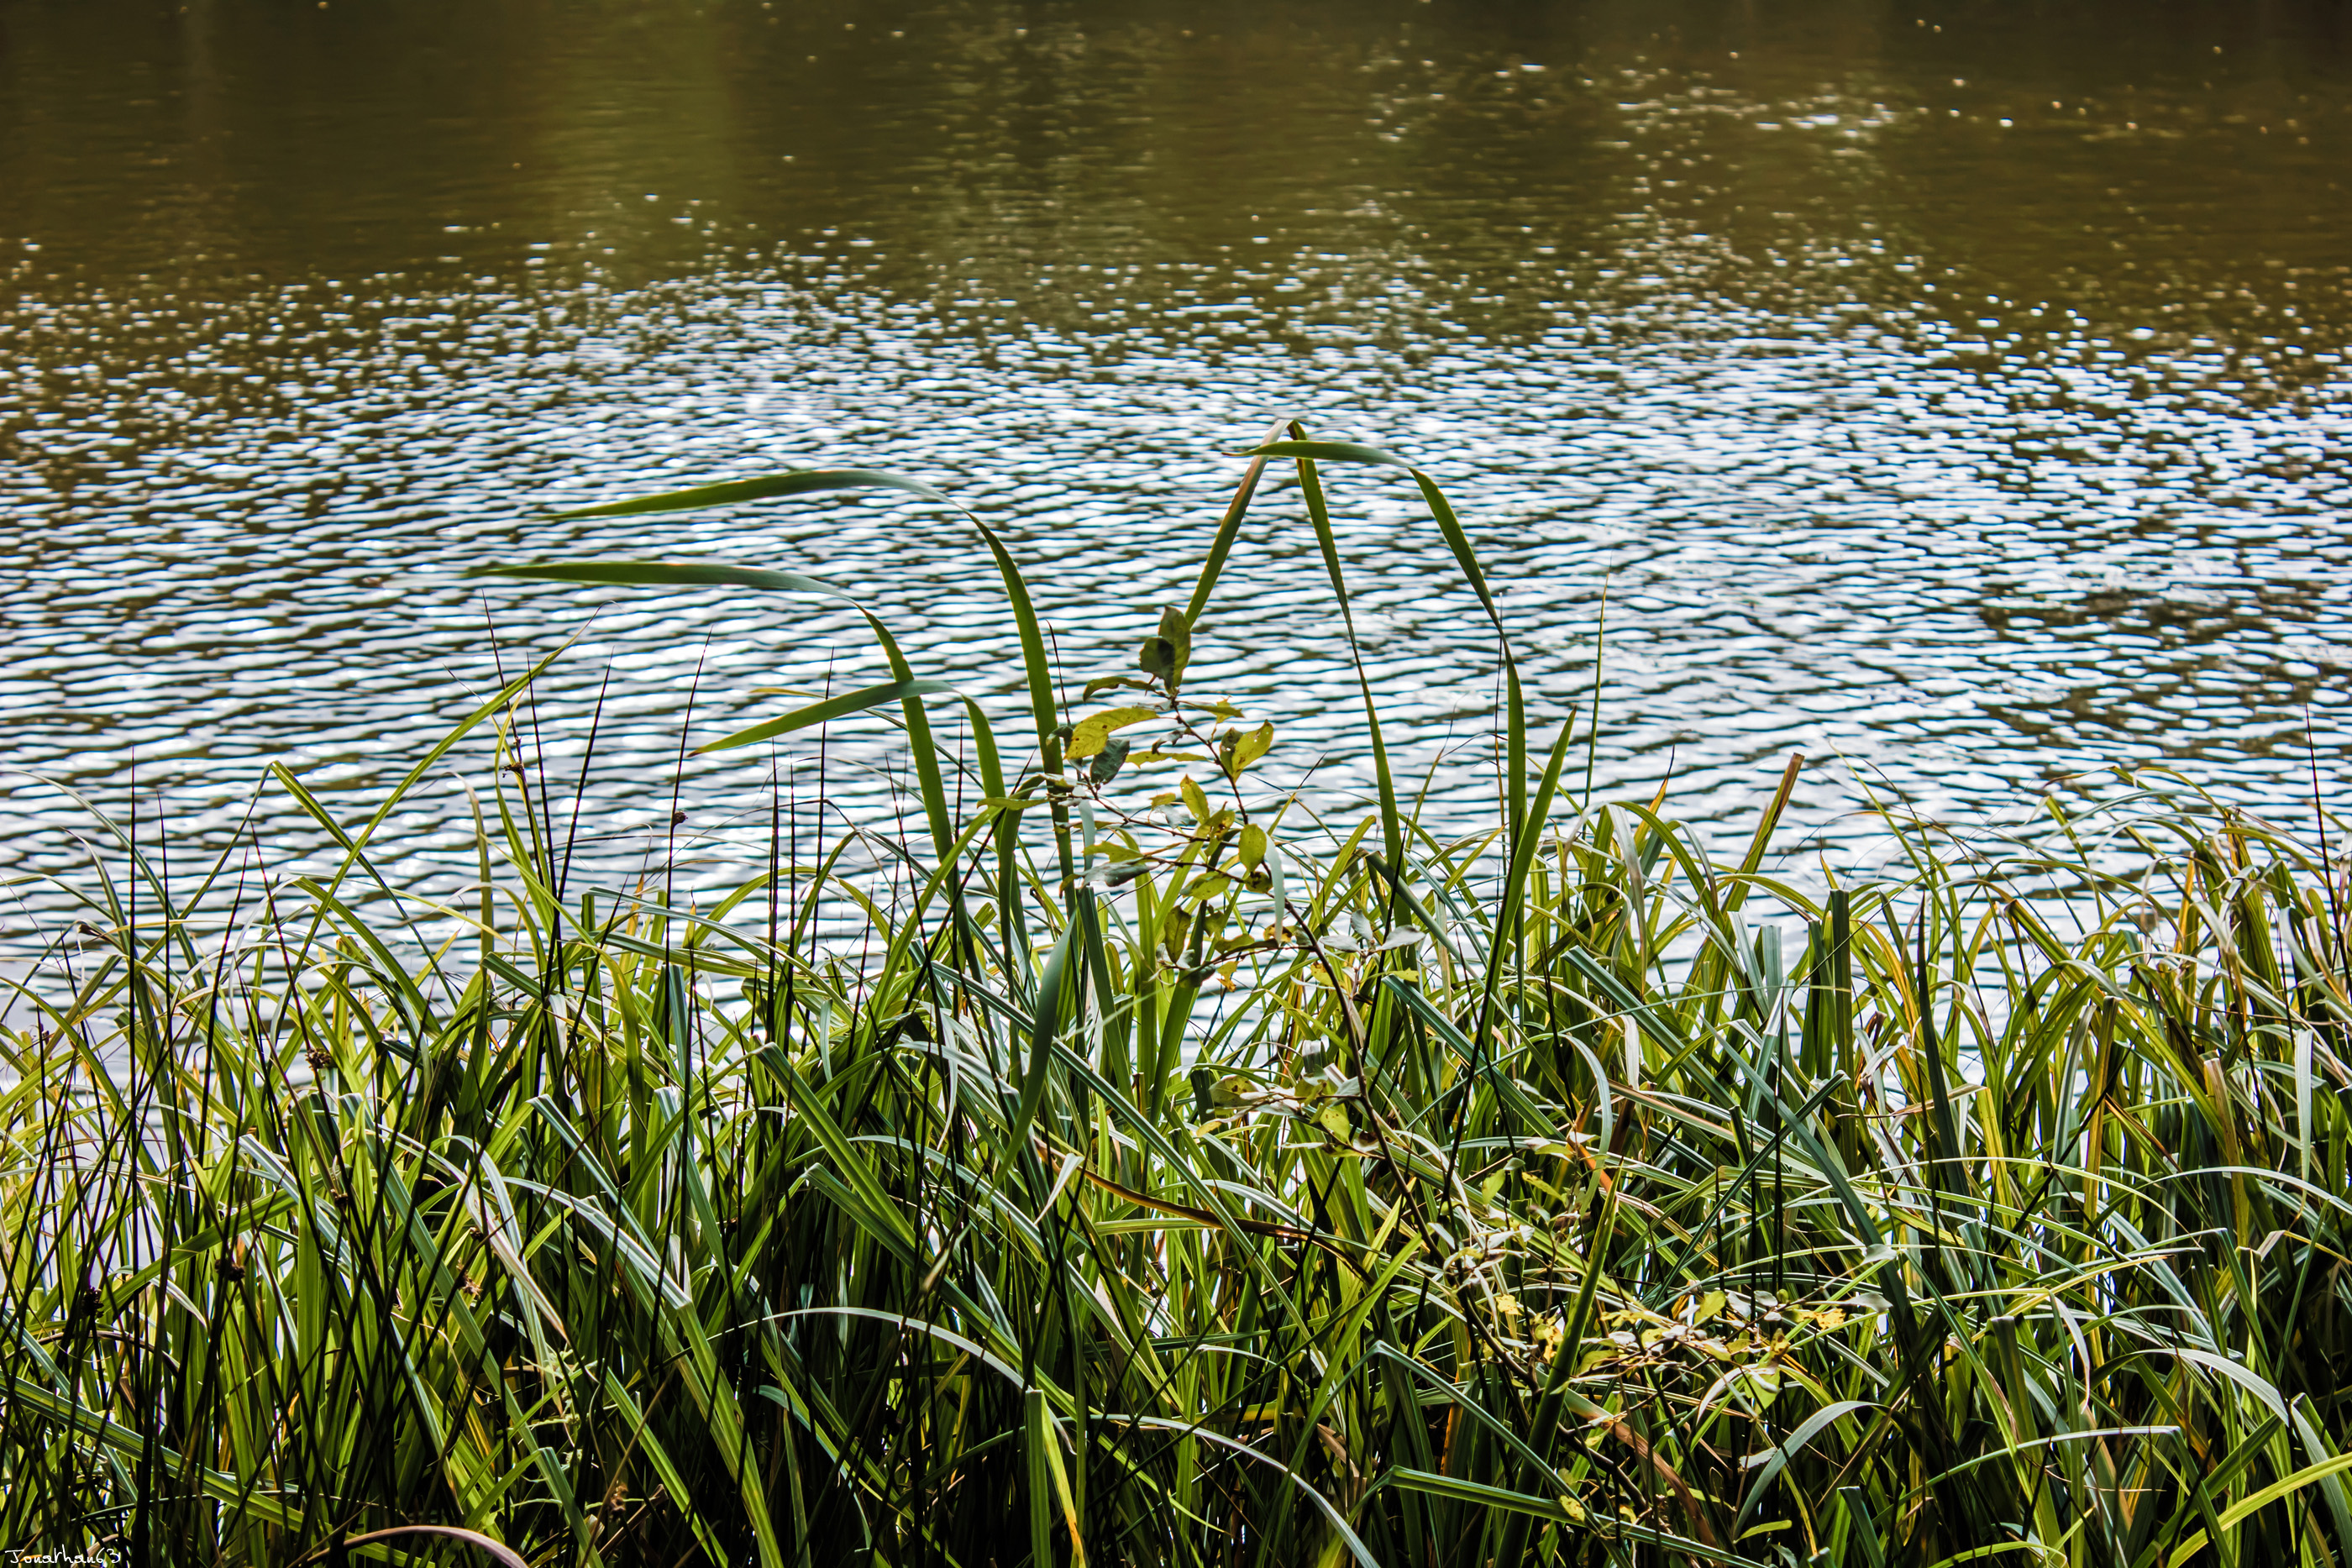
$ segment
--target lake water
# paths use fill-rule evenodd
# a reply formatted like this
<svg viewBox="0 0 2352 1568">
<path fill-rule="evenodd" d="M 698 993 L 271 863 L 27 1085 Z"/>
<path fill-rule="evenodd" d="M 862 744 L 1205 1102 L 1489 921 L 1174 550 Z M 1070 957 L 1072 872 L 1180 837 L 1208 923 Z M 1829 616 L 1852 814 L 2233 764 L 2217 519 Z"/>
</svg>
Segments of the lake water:
<svg viewBox="0 0 2352 1568">
<path fill-rule="evenodd" d="M 1019 553 L 1074 678 L 1119 665 L 1160 604 L 1181 599 L 1247 446 L 1276 413 L 1413 456 L 1444 484 L 1486 559 L 1547 723 L 1600 694 L 1592 763 L 1602 791 L 1650 793 L 1671 772 L 1681 813 L 1738 831 L 1792 750 L 1811 756 L 1797 814 L 1833 839 L 1851 833 L 1858 778 L 1942 813 L 2003 809 L 2074 771 L 2154 761 L 2292 817 L 2345 781 L 2352 671 L 2352 13 L 2338 4 L 1432 4 L 468 0 L 11 0 L 0 16 L 0 872 L 83 877 L 76 791 L 166 828 L 178 873 L 229 842 L 317 843 L 278 796 L 247 818 L 263 764 L 283 758 L 354 820 L 507 670 L 576 635 L 537 697 L 538 747 L 566 793 L 604 694 L 579 837 L 607 868 L 665 847 L 674 797 L 711 862 L 769 812 L 769 758 L 677 756 L 790 701 L 753 691 L 872 680 L 880 664 L 848 610 L 724 593 L 578 593 L 460 579 L 488 560 L 625 555 L 719 559 L 813 571 L 870 599 L 925 668 L 1000 695 L 1016 664 L 985 554 L 950 516 L 898 497 L 563 524 L 548 511 L 697 481 L 856 462 L 919 475 L 987 515 Z M 1331 477 L 1367 653 L 1410 769 L 1462 816 L 1482 793 L 1496 677 L 1492 639 L 1408 487 L 1357 470 Z M 1196 674 L 1281 723 L 1280 765 L 1326 807 L 1360 787 L 1352 688 L 1295 487 L 1268 486 L 1203 629 Z M 465 858 L 463 775 L 488 782 L 487 750 L 464 747 L 386 828 L 394 859 Z M 894 757 L 882 730 L 845 725 L 828 753 L 828 789 L 856 813 L 888 810 Z M 59 908 L 56 893 L 19 885 L 3 919 L 20 946 Z M 776 758 L 810 798 L 813 743 Z"/>
</svg>

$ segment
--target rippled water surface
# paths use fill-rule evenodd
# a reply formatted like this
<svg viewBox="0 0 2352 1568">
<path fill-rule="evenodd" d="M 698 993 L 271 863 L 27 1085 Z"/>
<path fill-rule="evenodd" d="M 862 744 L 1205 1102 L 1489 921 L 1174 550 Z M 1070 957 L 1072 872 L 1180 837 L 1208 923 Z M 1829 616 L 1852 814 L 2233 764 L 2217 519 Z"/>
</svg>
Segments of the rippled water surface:
<svg viewBox="0 0 2352 1568">
<path fill-rule="evenodd" d="M 2339 5 L 1723 4 L 711 3 L 7 0 L 0 17 L 0 870 L 77 874 L 75 790 L 173 825 L 182 856 L 236 839 L 263 765 L 282 758 L 353 820 L 518 662 L 577 637 L 537 696 L 538 747 L 567 790 L 604 694 L 580 839 L 606 862 L 651 852 L 682 809 L 688 837 L 767 818 L 772 763 L 814 791 L 814 745 L 679 762 L 679 733 L 707 740 L 792 701 L 754 690 L 873 680 L 880 665 L 853 611 L 720 592 L 576 592 L 462 580 L 483 561 L 618 554 L 715 558 L 815 571 L 871 600 L 921 664 L 1002 700 L 1017 665 L 985 554 L 953 517 L 900 497 L 560 524 L 550 511 L 686 482 L 858 462 L 909 471 L 988 515 L 1021 555 L 1074 677 L 1119 664 L 1159 604 L 1182 597 L 1247 446 L 1277 413 L 1414 456 L 1446 486 L 1488 561 L 1546 721 L 1601 696 L 1592 766 L 1604 790 L 1649 792 L 1671 772 L 1684 814 L 1736 823 L 1804 751 L 1801 814 L 1834 832 L 1861 779 L 1956 812 L 2107 762 L 2168 762 L 2221 790 L 2296 812 L 2344 780 L 2351 648 L 2352 16 Z M 1496 694 L 1494 645 L 1409 487 L 1351 471 L 1331 476 L 1373 678 L 1443 810 L 1478 798 Z M 1205 625 L 1197 673 L 1282 723 L 1286 768 L 1329 806 L 1360 784 L 1347 664 L 1295 488 L 1268 486 Z M 386 831 L 394 859 L 470 843 L 457 774 L 488 782 L 484 747 L 454 752 Z M 850 723 L 826 753 L 827 791 L 861 811 L 889 809 L 887 732 Z M 247 837 L 303 839 L 274 800 Z M 19 890 L 19 938 L 55 897 Z"/>
</svg>

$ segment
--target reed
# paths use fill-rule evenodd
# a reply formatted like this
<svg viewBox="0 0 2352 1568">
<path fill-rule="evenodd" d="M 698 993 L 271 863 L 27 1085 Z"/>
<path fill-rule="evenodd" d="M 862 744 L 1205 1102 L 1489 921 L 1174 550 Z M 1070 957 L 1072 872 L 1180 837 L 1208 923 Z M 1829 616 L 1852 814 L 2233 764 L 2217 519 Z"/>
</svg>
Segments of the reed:
<svg viewBox="0 0 2352 1568">
<path fill-rule="evenodd" d="M 719 901 L 570 879 L 562 818 L 509 725 L 530 671 L 448 734 L 368 823 L 343 823 L 282 767 L 272 779 L 342 846 L 339 871 L 254 887 L 225 936 L 198 936 L 230 872 L 176 885 L 110 820 L 123 875 L 90 911 L 69 995 L 34 995 L 0 1103 L 0 1544 L 177 1564 L 416 1561 L 649 1564 L 2335 1564 L 2352 1546 L 2347 887 L 2337 822 L 2272 823 L 2154 774 L 2103 803 L 1996 834 L 1885 815 L 1906 857 L 1817 894 L 1767 873 L 1794 764 L 1737 862 L 1716 862 L 1661 800 L 1601 804 L 1562 789 L 1577 735 L 1533 731 L 1498 612 L 1464 530 L 1426 474 L 1293 428 L 1258 449 L 1192 593 L 1069 707 L 1014 558 L 982 524 L 1024 652 L 1021 734 L 967 700 L 958 746 L 933 721 L 943 700 L 869 614 L 891 676 L 715 743 L 757 744 L 877 709 L 904 728 L 915 829 L 848 831 L 814 861 L 786 845 Z M 1252 773 L 1281 743 L 1271 724 L 1185 678 L 1265 465 L 1293 463 L 1340 613 L 1349 604 L 1322 480 L 1343 465 L 1416 486 L 1503 649 L 1495 801 L 1475 832 L 1439 832 L 1391 775 L 1374 684 L 1361 689 L 1378 810 L 1323 821 Z M 376 831 L 429 767 L 494 752 L 478 797 L 476 885 L 436 899 L 378 875 Z M 607 561 L 494 569 L 510 578 L 833 593 L 793 572 Z M 738 503 L 908 481 L 861 471 L 797 475 L 649 498 L 605 513 Z M 819 941 L 819 912 L 847 908 L 865 940 Z"/>
</svg>

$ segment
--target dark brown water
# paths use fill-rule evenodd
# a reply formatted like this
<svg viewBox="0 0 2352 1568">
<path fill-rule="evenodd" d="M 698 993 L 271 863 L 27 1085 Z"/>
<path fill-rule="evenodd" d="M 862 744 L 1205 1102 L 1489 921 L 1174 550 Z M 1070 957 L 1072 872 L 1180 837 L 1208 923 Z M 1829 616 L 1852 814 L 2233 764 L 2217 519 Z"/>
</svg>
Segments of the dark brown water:
<svg viewBox="0 0 2352 1568">
<path fill-rule="evenodd" d="M 1014 669 L 985 557 L 949 519 L 899 500 L 559 526 L 544 511 L 687 481 L 858 461 L 901 468 L 953 490 L 1005 528 L 1077 674 L 1120 657 L 1144 615 L 1184 591 L 1243 446 L 1278 412 L 1423 459 L 1449 488 L 1506 591 L 1541 712 L 1555 718 L 1591 695 L 1602 596 L 1609 622 L 1595 766 L 1603 789 L 1648 791 L 1671 768 L 1687 815 L 1736 817 L 1803 750 L 1809 820 L 1832 822 L 1863 777 L 1952 811 L 2110 762 L 2169 762 L 2228 794 L 2297 810 L 2343 780 L 2351 681 L 2352 8 L 2341 4 L 1213 4 L 561 3 L 557 0 L 0 0 L 0 762 L 173 821 L 184 844 L 228 841 L 266 759 L 288 758 L 352 817 L 527 650 L 582 637 L 539 697 L 541 754 L 576 768 L 596 691 L 610 678 L 583 841 L 625 859 L 668 817 L 680 727 L 707 739 L 777 706 L 751 688 L 867 678 L 877 661 L 847 611 L 712 593 L 582 595 L 461 581 L 464 567 L 518 556 L 698 555 L 810 570 L 873 597 L 922 664 L 994 691 Z M 1334 480 L 1376 680 L 1442 806 L 1475 800 L 1496 680 L 1491 643 L 1408 491 L 1351 474 Z M 1325 805 L 1359 785 L 1344 662 L 1294 492 L 1273 491 L 1212 615 L 1200 670 L 1274 716 Z M 16 873 L 71 871 L 80 806 L 16 775 L 0 794 L 0 861 Z M 765 759 L 686 764 L 690 831 L 760 816 Z M 441 772 L 388 831 L 409 851 L 459 847 L 462 797 Z M 829 788 L 881 809 L 890 750 L 878 740 L 835 747 Z M 256 831 L 299 837 L 274 804 Z"/>
</svg>

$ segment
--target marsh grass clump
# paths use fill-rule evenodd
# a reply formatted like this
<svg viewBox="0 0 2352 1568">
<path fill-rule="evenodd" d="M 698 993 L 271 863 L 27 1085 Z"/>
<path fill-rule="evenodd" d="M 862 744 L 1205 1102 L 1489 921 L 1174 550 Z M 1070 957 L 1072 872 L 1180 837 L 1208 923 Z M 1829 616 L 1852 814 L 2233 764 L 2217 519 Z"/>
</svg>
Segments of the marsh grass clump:
<svg viewBox="0 0 2352 1568">
<path fill-rule="evenodd" d="M 1192 593 L 1067 707 L 1017 563 L 983 526 L 1024 651 L 1022 735 L 965 701 L 961 746 L 943 745 L 929 704 L 950 699 L 868 615 L 890 675 L 714 744 L 763 743 L 875 709 L 901 726 L 914 784 L 909 831 L 851 831 L 814 859 L 783 845 L 723 899 L 573 881 L 551 804 L 508 725 L 529 673 L 454 730 L 403 786 L 486 738 L 470 888 L 435 899 L 377 874 L 378 826 L 341 822 L 288 771 L 273 779 L 336 838 L 339 870 L 258 884 L 215 927 L 225 876 L 176 885 L 120 831 L 123 881 L 92 909 L 68 993 L 33 994 L 0 1099 L 0 1546 L 118 1549 L 142 1563 L 474 1561 L 630 1564 L 2336 1564 L 2350 1551 L 2352 1019 L 2340 825 L 2270 823 L 2154 775 L 2099 807 L 1969 834 L 1886 813 L 1906 857 L 1816 893 L 1766 872 L 1794 762 L 1737 860 L 1718 862 L 1660 801 L 1602 804 L 1563 790 L 1572 732 L 1534 733 L 1492 592 L 1437 486 L 1406 469 L 1498 635 L 1501 696 L 1491 818 L 1442 834 L 1391 778 L 1374 687 L 1361 691 L 1378 802 L 1361 820 L 1320 820 L 1252 772 L 1283 743 L 1271 720 L 1186 679 L 1263 466 L 1290 462 L 1342 616 L 1349 602 L 1321 477 L 1332 466 L 1402 464 L 1297 431 L 1259 449 Z M 497 569 L 511 579 L 833 593 L 787 571 L 611 561 Z M 912 482 L 863 471 L 782 476 L 601 509 L 648 511 Z M 819 941 L 820 913 L 848 909 L 864 939 Z"/>
</svg>

